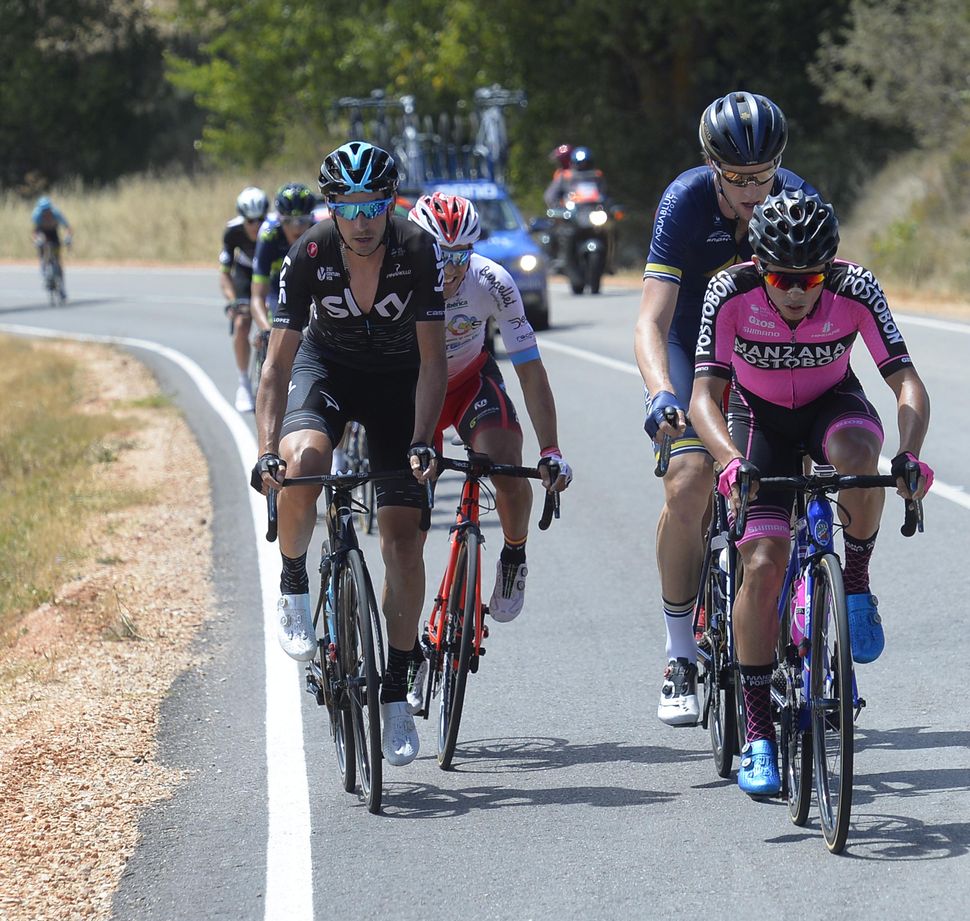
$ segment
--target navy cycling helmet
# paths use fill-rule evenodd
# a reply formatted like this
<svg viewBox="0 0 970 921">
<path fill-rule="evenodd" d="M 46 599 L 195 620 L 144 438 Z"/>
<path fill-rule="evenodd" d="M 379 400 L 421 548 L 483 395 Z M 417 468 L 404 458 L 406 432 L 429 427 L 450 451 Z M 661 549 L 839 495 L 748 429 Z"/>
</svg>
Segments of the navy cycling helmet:
<svg viewBox="0 0 970 921">
<path fill-rule="evenodd" d="M 783 190 L 777 194 L 768 196 L 762 204 L 756 206 L 749 224 L 749 239 L 753 252 L 761 260 L 784 268 L 801 269 L 830 262 L 835 257 L 839 244 L 838 220 L 832 206 L 815 193 L 810 194 L 800 189 L 795 191 Z"/>
<path fill-rule="evenodd" d="M 397 191 L 399 175 L 394 159 L 383 149 L 362 141 L 351 141 L 331 152 L 325 159 L 320 167 L 319 184 L 320 191 L 326 196 L 345 195 L 356 193 L 378 193 L 393 197 Z"/>
<path fill-rule="evenodd" d="M 746 166 L 772 162 L 780 158 L 786 146 L 788 133 L 786 119 L 780 108 L 765 96 L 744 92 L 732 92 L 710 104 L 702 115 L 699 128 L 699 138 L 704 152 L 710 159 L 729 166 Z"/>
<path fill-rule="evenodd" d="M 572 169 L 579 171 L 589 170 L 593 169 L 593 158 L 589 149 L 581 146 L 573 149 L 570 154 L 570 162 Z"/>
<path fill-rule="evenodd" d="M 278 214 L 285 217 L 296 216 L 296 217 L 310 215 L 316 204 L 316 198 L 308 187 L 301 183 L 288 183 L 277 191 L 274 203 Z"/>
</svg>

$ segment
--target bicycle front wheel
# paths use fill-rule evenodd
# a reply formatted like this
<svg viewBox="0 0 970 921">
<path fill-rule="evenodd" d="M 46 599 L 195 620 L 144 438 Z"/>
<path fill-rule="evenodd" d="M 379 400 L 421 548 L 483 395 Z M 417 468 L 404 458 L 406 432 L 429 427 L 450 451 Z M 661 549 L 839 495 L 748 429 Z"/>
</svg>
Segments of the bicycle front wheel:
<svg viewBox="0 0 970 921">
<path fill-rule="evenodd" d="M 800 827 L 806 824 L 811 804 L 813 751 L 811 731 L 803 717 L 807 710 L 807 698 L 801 657 L 791 640 L 791 591 L 788 591 L 782 606 L 777 649 L 778 671 L 785 679 L 784 704 L 780 713 L 780 743 L 783 767 L 786 777 L 787 801 L 791 822 Z"/>
<path fill-rule="evenodd" d="M 379 693 L 381 676 L 379 669 L 368 584 L 362 556 L 359 550 L 352 550 L 347 553 L 346 563 L 341 574 L 341 589 L 338 604 L 342 640 L 341 655 L 345 670 L 358 778 L 362 796 L 371 814 L 380 812 L 382 795 L 382 761 Z"/>
<path fill-rule="evenodd" d="M 821 826 L 828 849 L 835 854 L 842 851 L 847 837 L 851 811 L 853 780 L 854 730 L 852 706 L 853 675 L 845 593 L 840 563 L 833 554 L 826 554 L 821 560 L 816 571 L 811 607 L 811 655 L 810 700 L 816 788 Z"/>
<path fill-rule="evenodd" d="M 446 771 L 451 767 L 459 732 L 466 686 L 476 627 L 478 576 L 480 545 L 478 535 L 469 531 L 464 535 L 450 589 L 446 614 L 442 693 L 439 705 L 438 738 L 438 761 L 441 768 Z"/>
</svg>

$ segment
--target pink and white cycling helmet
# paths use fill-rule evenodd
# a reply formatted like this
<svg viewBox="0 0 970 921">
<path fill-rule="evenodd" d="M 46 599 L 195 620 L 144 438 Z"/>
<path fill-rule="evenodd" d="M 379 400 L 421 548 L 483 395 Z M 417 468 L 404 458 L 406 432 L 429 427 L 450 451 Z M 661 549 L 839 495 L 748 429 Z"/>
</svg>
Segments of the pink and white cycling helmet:
<svg viewBox="0 0 970 921">
<path fill-rule="evenodd" d="M 409 213 L 408 218 L 433 235 L 441 246 L 450 247 L 472 245 L 480 238 L 481 228 L 478 213 L 473 203 L 465 198 L 438 192 L 431 195 L 421 196 Z"/>
</svg>

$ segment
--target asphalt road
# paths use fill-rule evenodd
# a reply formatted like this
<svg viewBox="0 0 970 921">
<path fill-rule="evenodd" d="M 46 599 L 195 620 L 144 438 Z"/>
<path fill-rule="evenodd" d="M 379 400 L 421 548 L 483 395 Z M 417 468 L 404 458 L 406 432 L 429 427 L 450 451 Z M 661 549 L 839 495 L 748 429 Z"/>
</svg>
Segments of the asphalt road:
<svg viewBox="0 0 970 921">
<path fill-rule="evenodd" d="M 554 528 L 529 538 L 530 573 L 525 612 L 514 624 L 493 625 L 487 658 L 470 682 L 455 771 L 437 769 L 432 721 L 420 727 L 424 749 L 413 766 L 385 769 L 385 808 L 377 818 L 341 789 L 323 712 L 299 688 L 298 668 L 285 672 L 292 701 L 302 701 L 303 758 L 283 757 L 273 742 L 272 675 L 283 652 L 264 642 L 257 544 L 242 463 L 225 423 L 184 370 L 151 351 L 136 349 L 183 408 L 208 459 L 214 498 L 213 575 L 221 610 L 199 639 L 205 663 L 180 677 L 162 710 L 161 757 L 187 773 L 174 798 L 145 813 L 140 842 L 114 902 L 116 919 L 413 918 L 549 919 L 710 917 L 781 912 L 853 919 L 961 914 L 970 864 L 970 727 L 961 695 L 968 668 L 959 635 L 969 583 L 963 552 L 970 520 L 968 325 L 900 322 L 933 399 L 933 423 L 924 454 L 956 498 L 928 497 L 926 534 L 907 541 L 898 534 L 901 504 L 889 500 L 872 572 L 887 631 L 887 650 L 878 662 L 858 669 L 861 691 L 869 703 L 857 726 L 856 787 L 850 840 L 842 858 L 826 853 L 814 810 L 805 829 L 791 825 L 783 802 L 754 803 L 715 773 L 705 731 L 664 727 L 654 716 L 663 665 L 663 631 L 653 554 L 660 495 L 642 426 L 642 392 L 631 358 L 636 293 L 611 290 L 598 297 L 575 297 L 555 289 L 551 329 L 540 341 L 559 406 L 561 446 L 577 474 Z M 170 346 L 197 362 L 230 401 L 236 382 L 214 272 L 68 268 L 69 304 L 48 309 L 33 267 L 0 267 L 0 322 L 74 332 L 129 336 Z M 458 489 L 443 483 L 427 554 L 429 596 L 439 579 L 447 551 L 447 519 Z M 893 433 L 892 399 L 860 342 L 854 364 Z M 501 536 L 493 514 L 486 526 L 485 574 L 492 572 Z M 365 551 L 376 581 L 382 573 L 377 543 L 366 538 Z M 513 370 L 504 364 L 510 388 L 524 410 Z M 281 778 L 291 797 L 267 794 Z M 527 425 L 527 458 L 537 446 Z M 894 432 L 884 453 L 895 454 Z"/>
</svg>

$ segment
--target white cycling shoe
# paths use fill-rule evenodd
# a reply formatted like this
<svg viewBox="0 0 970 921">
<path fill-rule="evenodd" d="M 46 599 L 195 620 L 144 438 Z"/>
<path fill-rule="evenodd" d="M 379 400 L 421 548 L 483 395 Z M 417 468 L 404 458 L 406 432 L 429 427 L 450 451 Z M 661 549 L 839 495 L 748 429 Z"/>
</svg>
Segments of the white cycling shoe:
<svg viewBox="0 0 970 921">
<path fill-rule="evenodd" d="M 423 711 L 425 702 L 425 682 L 427 678 L 429 669 L 428 659 L 422 658 L 415 671 L 410 688 L 408 692 L 406 700 L 409 712 L 413 715 L 418 715 Z"/>
<path fill-rule="evenodd" d="M 500 559 L 496 561 L 496 581 L 488 606 L 492 618 L 499 622 L 508 622 L 516 618 L 523 608 L 526 579 L 528 572 L 526 564 L 505 564 Z"/>
<path fill-rule="evenodd" d="M 235 399 L 235 408 L 238 412 L 245 413 L 254 412 L 254 402 L 252 394 L 248 386 L 241 384 L 237 388 Z"/>
<path fill-rule="evenodd" d="M 300 594 L 283 594 L 277 603 L 277 634 L 280 645 L 289 656 L 298 661 L 309 661 L 314 658 L 317 648 L 317 642 L 310 609 L 309 593 Z"/>
<path fill-rule="evenodd" d="M 404 766 L 415 760 L 419 751 L 419 740 L 414 719 L 409 710 L 408 701 L 387 702 L 380 705 L 382 725 L 382 751 L 385 759 L 393 766 Z"/>
</svg>

